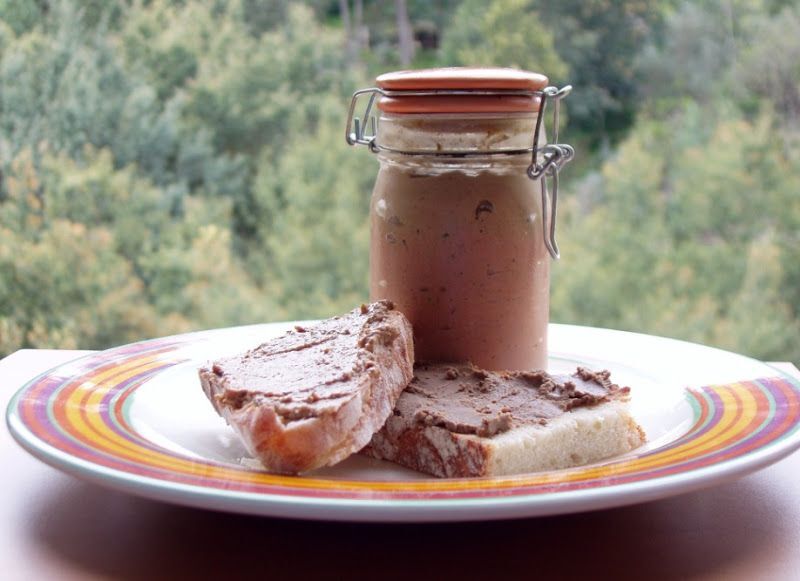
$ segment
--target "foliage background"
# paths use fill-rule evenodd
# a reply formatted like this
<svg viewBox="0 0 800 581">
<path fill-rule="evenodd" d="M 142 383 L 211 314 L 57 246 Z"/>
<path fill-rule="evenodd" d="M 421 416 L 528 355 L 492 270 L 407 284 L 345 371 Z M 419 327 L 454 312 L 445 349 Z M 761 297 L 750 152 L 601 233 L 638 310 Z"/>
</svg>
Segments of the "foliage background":
<svg viewBox="0 0 800 581">
<path fill-rule="evenodd" d="M 97 348 L 189 330 L 263 321 L 326 316 L 350 308 L 367 297 L 368 199 L 377 166 L 369 153 L 348 148 L 341 137 L 348 96 L 380 72 L 402 66 L 507 65 L 547 72 L 554 84 L 573 83 L 565 134 L 581 155 L 566 171 L 560 228 L 563 258 L 554 268 L 552 320 L 641 331 L 717 345 L 761 358 L 800 361 L 800 39 L 800 8 L 789 0 L 566 0 L 312 1 L 252 0 L 0 0 L 0 356 L 23 347 Z"/>
</svg>

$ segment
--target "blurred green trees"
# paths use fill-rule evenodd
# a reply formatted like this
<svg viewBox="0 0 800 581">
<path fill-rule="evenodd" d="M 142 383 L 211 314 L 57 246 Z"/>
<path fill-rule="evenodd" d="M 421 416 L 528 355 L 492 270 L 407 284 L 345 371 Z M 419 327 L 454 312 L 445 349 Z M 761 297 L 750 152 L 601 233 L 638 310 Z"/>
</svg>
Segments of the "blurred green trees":
<svg viewBox="0 0 800 581">
<path fill-rule="evenodd" d="M 553 314 L 557 320 L 646 331 L 717 345 L 767 359 L 800 360 L 800 280 L 797 275 L 800 252 L 800 191 L 799 110 L 792 105 L 800 89 L 800 73 L 796 59 L 800 36 L 784 35 L 761 41 L 766 29 L 778 33 L 798 16 L 797 8 L 770 13 L 757 10 L 760 4 L 741 2 L 722 7 L 710 2 L 704 5 L 684 4 L 667 16 L 661 40 L 646 47 L 639 56 L 641 94 L 647 96 L 627 137 L 600 168 L 587 173 L 567 196 L 563 234 L 565 259 L 557 265 L 553 293 Z M 761 44 L 783 46 L 766 59 Z M 734 10 L 720 31 L 720 9 Z M 737 23 L 735 34 L 728 25 Z"/>
<path fill-rule="evenodd" d="M 368 197 L 377 167 L 372 155 L 343 144 L 344 115 L 350 93 L 400 61 L 393 3 L 348 1 L 349 20 L 343 24 L 340 1 L 235 0 L 228 2 L 189 0 L 0 0 L 0 355 L 22 347 L 100 347 L 187 330 L 280 319 L 318 317 L 349 309 L 367 298 Z M 545 2 L 538 0 L 411 0 L 405 4 L 418 43 L 414 66 L 501 65 L 542 70 L 557 84 L 573 83 L 576 90 L 566 103 L 567 139 L 579 146 L 579 160 L 566 171 L 559 233 L 564 257 L 554 268 L 552 320 L 650 332 L 718 345 L 766 359 L 800 360 L 800 39 L 800 10 L 791 2 L 642 0 Z"/>
<path fill-rule="evenodd" d="M 450 65 L 491 66 L 501 63 L 505 66 L 545 72 L 552 79 L 567 79 L 568 69 L 556 50 L 553 31 L 548 28 L 537 11 L 533 9 L 527 0 L 496 0 L 487 7 L 482 0 L 464 0 L 455 12 L 444 37 L 441 53 L 442 60 Z"/>
<path fill-rule="evenodd" d="M 310 8 L 288 3 L 275 13 L 281 22 L 250 18 L 268 3 L 138 2 L 86 3 L 65 0 L 26 7 L 1 6 L 0 121 L 0 232 L 3 238 L 0 292 L 0 353 L 26 346 L 96 347 L 189 329 L 286 318 L 326 315 L 366 299 L 367 191 L 374 175 L 374 161 L 365 152 L 352 152 L 342 145 L 342 103 L 364 77 L 347 65 L 338 30 L 319 24 Z"/>
</svg>

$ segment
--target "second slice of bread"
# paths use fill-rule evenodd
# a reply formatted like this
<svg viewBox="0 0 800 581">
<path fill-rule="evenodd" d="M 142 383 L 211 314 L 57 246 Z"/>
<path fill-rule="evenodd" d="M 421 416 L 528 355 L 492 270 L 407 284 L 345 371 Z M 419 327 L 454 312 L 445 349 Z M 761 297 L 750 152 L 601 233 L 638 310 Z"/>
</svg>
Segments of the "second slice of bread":
<svg viewBox="0 0 800 581">
<path fill-rule="evenodd" d="M 394 412 L 363 452 L 373 457 L 389 460 L 419 471 L 441 477 L 500 476 L 573 467 L 624 454 L 643 444 L 645 440 L 644 432 L 627 410 L 629 391 L 610 382 L 607 372 L 595 373 L 580 369 L 572 376 L 552 376 L 543 372 L 503 373 L 486 372 L 467 365 L 433 365 L 418 367 L 414 379 L 399 400 Z"/>
</svg>

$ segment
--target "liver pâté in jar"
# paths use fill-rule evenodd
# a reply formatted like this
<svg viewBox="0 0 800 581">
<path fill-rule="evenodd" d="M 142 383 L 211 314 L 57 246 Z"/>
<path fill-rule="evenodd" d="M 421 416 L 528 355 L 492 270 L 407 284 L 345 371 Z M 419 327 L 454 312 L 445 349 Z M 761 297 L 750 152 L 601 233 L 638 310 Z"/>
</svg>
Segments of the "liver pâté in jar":
<svg viewBox="0 0 800 581">
<path fill-rule="evenodd" d="M 498 68 L 452 68 L 394 72 L 377 77 L 376 88 L 359 91 L 354 95 L 348 118 L 347 139 L 350 144 L 368 145 L 381 161 L 371 200 L 370 300 L 391 299 L 413 324 L 417 361 L 469 361 L 489 370 L 547 368 L 547 327 L 549 319 L 550 259 L 559 257 L 554 233 L 559 168 L 574 156 L 570 145 L 545 143 L 543 116 L 546 103 L 553 103 L 556 140 L 558 101 L 570 91 L 549 86 L 547 77 L 531 72 Z M 361 119 L 354 116 L 360 97 L 369 99 Z"/>
</svg>

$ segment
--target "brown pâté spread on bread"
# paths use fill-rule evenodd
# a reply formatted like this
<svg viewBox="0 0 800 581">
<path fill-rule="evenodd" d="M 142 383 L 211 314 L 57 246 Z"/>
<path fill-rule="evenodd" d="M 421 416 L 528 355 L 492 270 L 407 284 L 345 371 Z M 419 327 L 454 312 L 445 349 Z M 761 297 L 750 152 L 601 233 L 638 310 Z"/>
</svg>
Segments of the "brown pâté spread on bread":
<svg viewBox="0 0 800 581">
<path fill-rule="evenodd" d="M 312 327 L 295 326 L 294 332 L 283 336 L 279 342 L 268 342 L 245 353 L 241 356 L 223 360 L 212 365 L 212 372 L 226 389 L 212 399 L 217 406 L 226 405 L 237 410 L 256 399 L 260 404 L 272 405 L 279 416 L 287 422 L 318 417 L 324 414 L 326 409 L 336 406 L 341 399 L 352 396 L 352 387 L 349 383 L 360 373 L 369 373 L 375 366 L 376 345 L 388 345 L 400 335 L 396 326 L 387 323 L 386 313 L 378 311 L 372 319 L 373 325 L 365 335 L 358 337 L 364 322 L 354 317 L 336 317 Z M 368 311 L 365 304 L 359 311 L 366 316 Z"/>
<path fill-rule="evenodd" d="M 201 385 L 215 409 L 238 433 L 250 453 L 259 459 L 268 471 L 293 474 L 336 463 L 363 447 L 384 422 L 412 376 L 413 362 L 412 330 L 406 318 L 396 310 L 390 301 L 380 301 L 308 327 L 297 326 L 285 335 L 270 340 L 242 354 L 217 360 L 199 370 Z"/>
<path fill-rule="evenodd" d="M 576 408 L 596 405 L 603 402 L 628 397 L 629 388 L 618 386 L 610 381 L 608 371 L 594 372 L 580 367 L 574 375 L 551 375 L 543 371 L 497 372 L 486 371 L 469 364 L 444 365 L 440 364 L 420 364 L 415 367 L 415 375 L 396 405 L 394 415 L 408 417 L 423 425 L 443 427 L 454 433 L 491 437 L 517 426 L 535 423 L 543 426 L 551 419 Z"/>
<path fill-rule="evenodd" d="M 398 400 L 393 413 L 361 453 L 440 477 L 465 477 L 498 476 L 545 470 L 568 468 L 626 453 L 644 443 L 646 436 L 627 410 L 630 389 L 612 383 L 608 371 L 594 372 L 581 368 L 571 375 L 552 375 L 542 371 L 495 372 L 482 370 L 470 364 L 438 364 L 417 365 L 414 378 Z"/>
<path fill-rule="evenodd" d="M 571 467 L 626 453 L 645 442 L 644 433 L 625 408 L 631 390 L 612 383 L 608 371 L 594 372 L 581 367 L 571 375 L 555 375 L 542 371 L 486 371 L 470 363 L 415 363 L 411 323 L 388 301 L 380 301 L 307 327 L 299 326 L 240 355 L 215 360 L 199 370 L 201 384 L 212 405 L 239 434 L 246 448 L 270 473 L 297 474 L 336 463 L 357 452 L 440 477 L 492 476 Z"/>
</svg>

